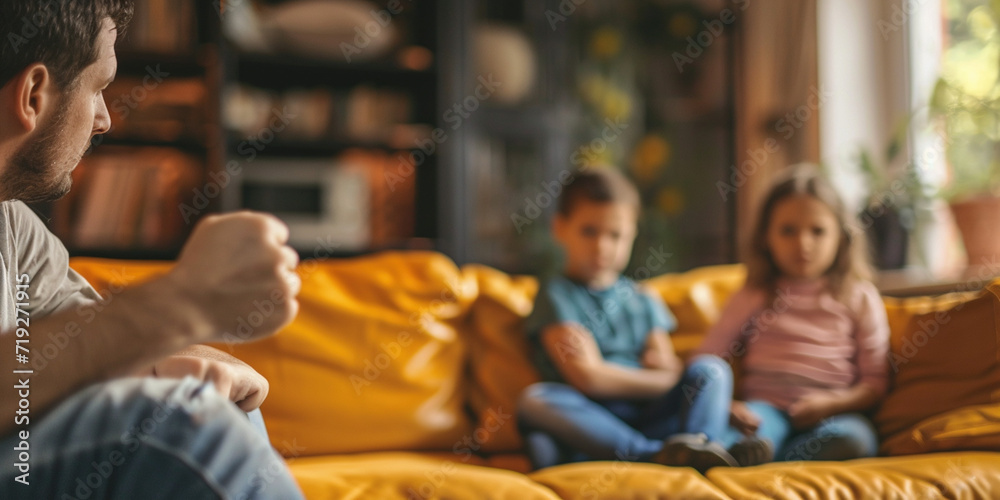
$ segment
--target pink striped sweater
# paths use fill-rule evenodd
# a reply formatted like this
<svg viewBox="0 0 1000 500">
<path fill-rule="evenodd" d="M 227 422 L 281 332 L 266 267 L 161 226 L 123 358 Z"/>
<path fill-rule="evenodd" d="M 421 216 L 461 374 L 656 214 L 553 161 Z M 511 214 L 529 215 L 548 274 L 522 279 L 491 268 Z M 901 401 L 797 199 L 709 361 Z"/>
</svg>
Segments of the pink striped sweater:
<svg viewBox="0 0 1000 500">
<path fill-rule="evenodd" d="M 888 384 L 888 369 L 887 362 L 889 331 L 884 305 L 876 288 L 869 282 L 858 283 L 850 289 L 844 302 L 837 301 L 827 290 L 825 279 L 806 281 L 780 280 L 777 297 L 769 301 L 766 293 L 759 289 L 745 287 L 731 297 L 718 321 L 699 348 L 698 353 L 716 354 L 727 360 L 744 355 L 742 386 L 736 388 L 736 398 L 746 400 L 763 399 L 783 410 L 805 394 L 815 391 L 833 391 L 844 390 L 858 383 L 866 383 L 884 395 Z"/>
</svg>

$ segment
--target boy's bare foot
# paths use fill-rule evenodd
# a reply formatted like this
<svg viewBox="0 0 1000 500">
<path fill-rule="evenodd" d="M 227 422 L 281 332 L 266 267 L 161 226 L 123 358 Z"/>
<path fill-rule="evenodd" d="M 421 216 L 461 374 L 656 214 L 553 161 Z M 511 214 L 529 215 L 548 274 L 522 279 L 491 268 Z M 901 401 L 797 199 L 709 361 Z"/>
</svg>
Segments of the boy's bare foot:
<svg viewBox="0 0 1000 500">
<path fill-rule="evenodd" d="M 653 457 L 652 461 L 663 465 L 674 466 L 687 466 L 695 469 L 702 473 L 713 467 L 720 466 L 738 466 L 737 462 L 730 453 L 717 443 L 710 442 L 704 434 L 677 434 L 666 440 L 661 450 Z"/>
</svg>

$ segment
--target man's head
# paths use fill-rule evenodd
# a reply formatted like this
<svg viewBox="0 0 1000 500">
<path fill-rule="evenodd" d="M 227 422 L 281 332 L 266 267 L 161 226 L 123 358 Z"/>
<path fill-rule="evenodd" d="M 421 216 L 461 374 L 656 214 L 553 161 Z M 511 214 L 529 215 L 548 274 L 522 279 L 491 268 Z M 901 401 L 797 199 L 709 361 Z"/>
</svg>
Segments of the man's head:
<svg viewBox="0 0 1000 500">
<path fill-rule="evenodd" d="M 563 247 L 566 257 L 566 273 L 572 278 L 594 287 L 611 286 L 628 263 L 636 233 L 636 225 L 640 204 L 638 191 L 623 175 L 611 168 L 596 168 L 580 173 L 564 188 L 553 223 L 553 234 L 558 243 Z"/>
<path fill-rule="evenodd" d="M 117 35 L 131 19 L 132 3 L 126 0 L 3 0 L 0 4 L 0 200 L 19 199 L 26 201 L 37 201 L 59 198 L 69 190 L 72 170 L 76 167 L 94 135 L 106 132 L 110 126 L 110 119 L 102 92 L 114 77 L 117 67 L 114 50 Z"/>
</svg>

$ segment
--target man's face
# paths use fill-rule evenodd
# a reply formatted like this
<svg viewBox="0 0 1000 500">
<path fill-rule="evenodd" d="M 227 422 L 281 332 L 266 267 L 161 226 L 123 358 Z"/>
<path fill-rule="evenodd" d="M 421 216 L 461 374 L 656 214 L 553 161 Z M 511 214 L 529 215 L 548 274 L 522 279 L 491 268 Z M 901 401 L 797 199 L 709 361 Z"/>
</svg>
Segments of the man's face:
<svg viewBox="0 0 1000 500">
<path fill-rule="evenodd" d="M 85 68 L 73 88 L 61 91 L 53 88 L 52 95 L 55 109 L 48 111 L 41 124 L 14 155 L 9 166 L 0 177 L 0 199 L 17 199 L 28 202 L 53 200 L 64 196 L 70 189 L 72 180 L 71 175 L 89 146 L 93 136 L 107 132 L 110 127 L 110 117 L 103 96 L 103 91 L 114 78 L 117 68 L 114 46 L 117 36 L 117 31 L 111 19 L 106 19 L 97 40 L 98 60 Z"/>
</svg>

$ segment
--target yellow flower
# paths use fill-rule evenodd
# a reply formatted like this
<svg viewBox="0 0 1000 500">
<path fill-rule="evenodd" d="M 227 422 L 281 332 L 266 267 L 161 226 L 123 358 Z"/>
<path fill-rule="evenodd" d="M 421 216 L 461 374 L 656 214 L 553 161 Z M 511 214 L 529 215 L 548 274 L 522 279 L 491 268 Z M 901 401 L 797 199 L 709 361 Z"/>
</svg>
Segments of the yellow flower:
<svg viewBox="0 0 1000 500">
<path fill-rule="evenodd" d="M 984 5 L 976 8 L 968 14 L 967 21 L 970 32 L 979 40 L 985 42 L 994 36 L 996 29 L 995 22 L 990 12 L 990 8 Z"/>
<path fill-rule="evenodd" d="M 694 19 L 688 14 L 679 14 L 671 17 L 668 23 L 668 32 L 673 38 L 682 39 L 694 35 L 696 28 L 696 24 Z"/>
<path fill-rule="evenodd" d="M 620 52 L 622 45 L 622 38 L 619 32 L 613 28 L 607 27 L 597 29 L 591 39 L 590 50 L 592 56 L 599 59 L 608 59 L 614 56 Z"/>
<path fill-rule="evenodd" d="M 658 193 L 656 203 L 660 210 L 668 215 L 673 216 L 679 214 L 683 209 L 685 200 L 682 192 L 678 189 L 674 187 L 666 187 Z"/>
<path fill-rule="evenodd" d="M 651 134 L 644 137 L 637 145 L 633 153 L 631 164 L 633 174 L 637 181 L 644 182 L 654 180 L 659 173 L 669 160 L 671 151 L 670 145 L 662 136 Z"/>
<path fill-rule="evenodd" d="M 592 146 L 592 143 L 586 143 L 579 146 L 577 150 L 580 159 L 582 159 L 582 167 L 608 166 L 612 163 L 612 156 L 611 148 L 602 143 L 603 147 L 596 149 Z"/>
<path fill-rule="evenodd" d="M 580 84 L 580 90 L 583 97 L 588 103 L 596 103 L 600 102 L 602 96 L 606 93 L 608 85 L 607 84 L 602 77 L 591 74 L 582 78 Z"/>
<path fill-rule="evenodd" d="M 629 119 L 631 111 L 632 105 L 631 99 L 626 93 L 619 90 L 610 90 L 604 97 L 601 107 L 602 115 L 606 118 L 624 121 Z"/>
</svg>

